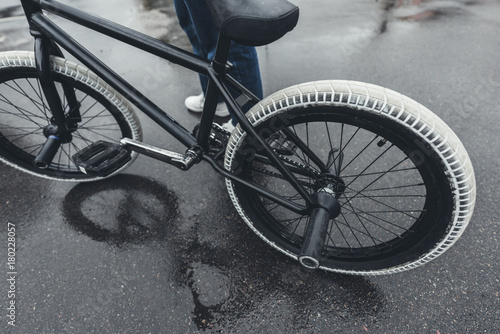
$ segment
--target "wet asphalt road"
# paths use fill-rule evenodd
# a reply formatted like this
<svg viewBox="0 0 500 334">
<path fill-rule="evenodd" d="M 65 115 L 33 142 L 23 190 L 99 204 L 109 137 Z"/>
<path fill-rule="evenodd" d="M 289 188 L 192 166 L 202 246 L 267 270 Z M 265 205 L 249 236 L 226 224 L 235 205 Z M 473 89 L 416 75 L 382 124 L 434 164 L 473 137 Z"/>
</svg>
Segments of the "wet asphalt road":
<svg viewBox="0 0 500 334">
<path fill-rule="evenodd" d="M 470 153 L 476 172 L 478 195 L 475 214 L 466 233 L 452 249 L 428 265 L 406 273 L 381 277 L 353 277 L 322 272 L 304 273 L 295 262 L 274 251 L 257 238 L 238 217 L 226 194 L 223 179 L 202 163 L 186 173 L 143 156 L 119 177 L 93 184 L 58 183 L 28 176 L 2 165 L 0 171 L 1 263 L 7 263 L 7 223 L 16 224 L 16 328 L 8 325 L 8 278 L 6 265 L 0 273 L 0 332 L 8 333 L 254 333 L 500 333 L 500 266 L 498 188 L 500 116 L 498 112 L 500 80 L 500 4 L 496 1 L 396 1 L 393 7 L 370 1 L 297 0 L 301 8 L 301 20 L 295 30 L 271 46 L 258 48 L 266 93 L 303 81 L 318 79 L 355 79 L 393 88 L 423 103 L 445 120 L 456 131 Z M 189 128 L 197 123 L 198 117 L 183 110 L 184 96 L 198 93 L 197 75 L 89 33 L 73 29 L 74 35 Z M 121 0 L 117 1 L 66 1 L 187 48 L 187 42 L 173 22 L 171 5 L 162 1 Z M 11 18 L 0 21 L 0 50 L 32 48 L 22 20 Z M 173 150 L 182 148 L 145 119 L 141 119 L 147 141 Z M 0 7 L 3 16 L 22 15 L 18 8 L 4 11 L 18 1 L 5 0 Z"/>
</svg>

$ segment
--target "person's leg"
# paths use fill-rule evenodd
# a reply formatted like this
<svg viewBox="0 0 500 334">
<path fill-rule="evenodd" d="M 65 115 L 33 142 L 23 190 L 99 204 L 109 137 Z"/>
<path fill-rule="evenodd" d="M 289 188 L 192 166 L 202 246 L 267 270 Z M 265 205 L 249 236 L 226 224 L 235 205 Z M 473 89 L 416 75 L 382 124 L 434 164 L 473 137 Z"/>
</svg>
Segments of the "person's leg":
<svg viewBox="0 0 500 334">
<path fill-rule="evenodd" d="M 174 0 L 174 5 L 179 23 L 181 27 L 185 32 L 193 48 L 194 53 L 204 58 L 208 58 L 208 53 L 204 50 L 201 44 L 198 33 L 196 31 L 189 9 L 186 5 L 186 1 L 192 1 L 190 0 Z"/>
<path fill-rule="evenodd" d="M 186 33 L 193 47 L 193 51 L 198 55 L 206 59 L 211 60 L 215 54 L 218 36 L 218 30 L 211 16 L 208 8 L 205 4 L 203 0 L 173 0 L 176 10 L 180 25 Z M 232 63 L 234 67 L 230 74 L 232 76 L 260 98 L 263 96 L 257 53 L 254 47 L 246 46 L 233 42 L 229 54 L 228 61 Z M 200 75 L 200 80 L 203 92 L 206 92 L 208 81 L 206 76 Z"/>
<path fill-rule="evenodd" d="M 213 56 L 217 42 L 218 31 L 203 0 L 174 0 L 174 4 L 179 22 L 180 26 L 185 32 L 193 48 L 193 52 L 202 58 L 210 60 Z M 204 94 L 207 88 L 208 80 L 206 76 L 200 75 L 200 83 Z"/>
<path fill-rule="evenodd" d="M 263 97 L 263 92 L 258 59 L 255 47 L 249 47 L 233 42 L 232 43 L 228 59 L 234 66 L 233 70 L 229 74 L 253 93 L 261 100 Z"/>
</svg>

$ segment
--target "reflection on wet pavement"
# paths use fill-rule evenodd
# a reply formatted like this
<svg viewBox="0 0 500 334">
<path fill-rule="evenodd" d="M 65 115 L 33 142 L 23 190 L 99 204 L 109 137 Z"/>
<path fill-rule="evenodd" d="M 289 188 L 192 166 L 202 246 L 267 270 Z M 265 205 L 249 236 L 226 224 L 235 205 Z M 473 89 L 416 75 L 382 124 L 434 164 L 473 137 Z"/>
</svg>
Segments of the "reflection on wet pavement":
<svg viewBox="0 0 500 334">
<path fill-rule="evenodd" d="M 152 240 L 161 240 L 166 238 L 172 222 L 178 215 L 177 197 L 162 185 L 154 181 L 138 176 L 122 174 L 96 183 L 82 183 L 73 188 L 64 199 L 63 206 L 63 213 L 67 223 L 78 231 L 97 241 L 102 241 L 122 248 L 128 244 L 142 244 Z"/>
</svg>

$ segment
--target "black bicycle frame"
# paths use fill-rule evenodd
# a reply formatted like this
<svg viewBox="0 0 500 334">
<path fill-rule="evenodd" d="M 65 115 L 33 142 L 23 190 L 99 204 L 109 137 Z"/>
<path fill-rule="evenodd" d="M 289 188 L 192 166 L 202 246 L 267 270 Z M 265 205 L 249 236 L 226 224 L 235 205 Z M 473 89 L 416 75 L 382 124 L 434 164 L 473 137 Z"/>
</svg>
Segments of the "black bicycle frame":
<svg viewBox="0 0 500 334">
<path fill-rule="evenodd" d="M 64 132 L 68 126 L 65 121 L 59 97 L 55 89 L 48 66 L 51 55 L 62 56 L 59 46 L 70 53 L 100 77 L 190 150 L 197 152 L 203 152 L 208 150 L 211 127 L 214 117 L 219 94 L 223 97 L 231 113 L 238 121 L 243 130 L 257 142 L 268 158 L 305 200 L 306 206 L 299 205 L 243 179 L 224 169 L 209 154 L 202 154 L 202 158 L 210 163 L 214 169 L 228 178 L 250 188 L 297 213 L 309 212 L 317 204 L 296 178 L 256 131 L 246 117 L 240 106 L 229 92 L 230 88 L 242 95 L 246 96 L 245 101 L 249 100 L 256 104 L 259 100 L 255 95 L 226 73 L 231 66 L 227 61 L 231 40 L 220 35 L 214 59 L 210 62 L 189 52 L 163 42 L 129 28 L 52 0 L 21 0 L 30 28 L 31 33 L 35 39 L 35 56 L 41 84 L 48 103 L 54 113 L 54 122 Z M 196 137 L 117 74 L 43 14 L 42 10 L 46 11 L 130 45 L 208 77 L 209 81 L 206 98 L 198 132 Z M 78 118 L 79 114 L 74 93 L 64 90 L 75 118 Z"/>
</svg>

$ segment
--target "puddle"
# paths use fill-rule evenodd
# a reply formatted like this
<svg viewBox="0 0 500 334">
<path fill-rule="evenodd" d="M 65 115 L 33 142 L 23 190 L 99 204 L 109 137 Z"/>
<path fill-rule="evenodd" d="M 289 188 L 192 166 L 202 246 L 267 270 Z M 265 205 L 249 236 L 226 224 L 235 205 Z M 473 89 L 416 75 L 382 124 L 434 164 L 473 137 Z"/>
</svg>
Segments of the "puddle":
<svg viewBox="0 0 500 334">
<path fill-rule="evenodd" d="M 178 215 L 177 197 L 162 185 L 154 181 L 138 176 L 122 174 L 112 178 L 94 183 L 81 183 L 74 187 L 66 196 L 63 203 L 63 213 L 66 221 L 72 228 L 96 241 L 105 242 L 111 245 L 122 248 L 130 244 L 144 244 L 153 240 L 164 240 L 169 237 L 171 229 L 171 223 Z"/>
</svg>

